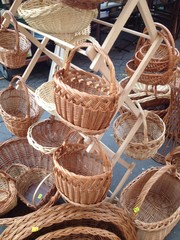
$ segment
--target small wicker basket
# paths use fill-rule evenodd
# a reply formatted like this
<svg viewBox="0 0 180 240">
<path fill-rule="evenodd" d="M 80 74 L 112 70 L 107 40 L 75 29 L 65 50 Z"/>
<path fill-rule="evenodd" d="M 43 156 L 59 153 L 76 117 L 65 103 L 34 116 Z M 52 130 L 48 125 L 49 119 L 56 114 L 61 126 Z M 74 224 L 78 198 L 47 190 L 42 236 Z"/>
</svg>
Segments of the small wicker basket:
<svg viewBox="0 0 180 240">
<path fill-rule="evenodd" d="M 30 93 L 28 93 L 28 90 L 24 82 L 22 81 L 20 76 L 16 76 L 14 77 L 13 77 L 8 87 L 0 92 L 0 112 L 6 126 L 10 132 L 19 137 L 23 137 L 27 136 L 27 132 L 30 125 L 37 121 L 40 115 L 40 108 L 36 101 L 34 96 Z M 20 89 L 16 89 L 13 85 L 14 80 L 19 80 L 18 83 L 21 84 L 22 88 Z"/>
<path fill-rule="evenodd" d="M 180 146 L 177 146 L 175 147 L 166 155 L 164 160 L 167 165 L 175 165 L 177 170 L 177 174 L 180 176 Z"/>
<path fill-rule="evenodd" d="M 7 167 L 9 168 L 6 169 L 6 173 L 8 173 L 15 182 L 18 178 L 20 178 L 23 173 L 24 175 L 24 171 L 25 172 L 29 169 L 26 165 L 18 163 L 15 163 L 13 164 Z"/>
<path fill-rule="evenodd" d="M 98 150 L 93 150 L 90 152 L 87 151 L 85 145 L 81 144 L 67 144 L 66 139 L 60 148 L 54 152 L 53 156 L 54 166 L 55 179 L 57 188 L 61 194 L 67 201 L 72 203 L 76 205 L 93 205 L 102 202 L 105 198 L 110 186 L 112 179 L 112 166 L 110 161 L 105 154 L 96 140 L 95 142 Z"/>
<path fill-rule="evenodd" d="M 126 155 L 134 159 L 141 160 L 145 160 L 154 156 L 157 152 L 164 142 L 165 138 L 165 132 L 166 128 L 164 123 L 162 119 L 156 114 L 152 112 L 151 111 L 143 110 L 142 109 L 138 103 L 140 110 L 141 108 L 140 114 L 141 114 L 143 118 L 143 122 L 129 143 L 124 152 Z M 121 146 L 121 145 L 128 135 L 130 131 L 134 125 L 136 123 L 137 119 L 135 115 L 129 111 L 125 112 L 115 119 L 113 126 L 114 138 L 117 145 Z M 145 117 L 145 111 L 149 114 Z"/>
<path fill-rule="evenodd" d="M 0 171 L 0 216 L 1 216 L 7 213 L 14 208 L 17 204 L 17 191 L 15 186 L 15 182 L 11 179 L 9 175 L 3 171 Z"/>
<path fill-rule="evenodd" d="M 129 212 L 130 216 L 134 218 L 135 225 L 137 229 L 137 239 L 140 240 L 163 240 L 170 232 L 180 220 L 180 178 L 175 171 L 175 167 L 169 165 L 161 168 L 155 167 L 151 168 L 147 170 L 142 173 L 125 187 L 122 192 L 120 198 L 120 204 L 125 210 Z"/>
<path fill-rule="evenodd" d="M 14 30 L 1 27 L 0 32 L 0 63 L 5 66 L 9 68 L 14 69 L 20 68 L 25 65 L 26 60 L 28 52 L 31 46 L 31 44 L 24 34 L 20 33 L 18 30 L 18 26 L 16 21 L 10 11 L 5 12 L 7 13 L 12 21 L 14 26 Z"/>
<path fill-rule="evenodd" d="M 115 72 L 114 67 L 112 62 L 108 56 L 101 48 L 90 43 L 85 43 L 77 46 L 72 49 L 69 55 L 64 68 L 54 73 L 54 77 L 55 85 L 54 93 L 56 108 L 56 110 L 61 120 L 65 122 L 68 125 L 76 129 L 84 132 L 88 134 L 99 134 L 105 131 L 109 125 L 111 120 L 116 112 L 118 106 L 119 92 L 119 86 L 115 78 Z M 109 67 L 111 78 L 110 82 L 104 78 L 86 71 L 74 69 L 69 66 L 75 53 L 79 48 L 86 47 L 90 47 L 88 46 L 94 47 L 96 51 L 100 54 Z"/>
</svg>

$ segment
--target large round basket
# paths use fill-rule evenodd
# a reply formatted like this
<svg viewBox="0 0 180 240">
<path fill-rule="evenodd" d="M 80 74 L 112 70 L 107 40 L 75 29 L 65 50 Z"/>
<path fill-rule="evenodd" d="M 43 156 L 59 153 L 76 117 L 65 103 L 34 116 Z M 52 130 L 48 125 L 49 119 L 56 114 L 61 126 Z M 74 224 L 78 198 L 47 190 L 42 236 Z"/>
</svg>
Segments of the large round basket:
<svg viewBox="0 0 180 240">
<path fill-rule="evenodd" d="M 88 27 L 92 20 L 97 17 L 98 12 L 97 9 L 78 9 L 67 5 L 63 3 L 60 3 L 55 0 L 45 0 L 41 1 L 35 0 L 29 0 L 24 2 L 19 6 L 18 11 L 19 16 L 23 18 L 26 22 L 28 24 L 32 27 L 43 32 L 50 33 L 48 34 L 55 33 L 60 34 L 71 33 L 75 33 L 81 31 L 87 27 Z"/>
<path fill-rule="evenodd" d="M 50 154 L 54 152 L 64 141 L 64 140 L 68 134 L 72 131 L 68 126 L 58 120 L 57 120 L 52 117 L 50 119 L 46 119 L 42 121 L 35 123 L 29 127 L 27 137 L 30 144 L 36 149 L 46 154 Z M 83 138 L 81 136 L 78 132 L 74 132 L 69 138 L 68 141 L 70 143 L 78 143 L 76 142 L 82 141 Z"/>
<path fill-rule="evenodd" d="M 10 177 L 8 174 L 1 170 L 0 171 L 0 216 L 1 216 L 7 213 L 14 208 L 17 204 L 17 192 L 16 188 L 15 183 Z"/>
<path fill-rule="evenodd" d="M 4 27 L 3 26 L 0 30 L 0 63 L 5 66 L 9 68 L 14 69 L 20 68 L 25 65 L 27 55 L 31 45 L 30 41 L 26 38 L 26 36 L 18 31 L 18 28 L 17 23 L 11 12 L 7 11 L 6 14 L 8 14 L 13 23 L 14 27 L 14 31 L 13 29 L 8 29 Z"/>
<path fill-rule="evenodd" d="M 123 208 L 133 217 L 137 230 L 137 239 L 140 240 L 163 240 L 170 232 L 178 222 L 180 219 L 180 177 L 176 174 L 174 166 L 167 166 L 160 168 L 151 168 L 147 170 L 142 173 L 125 187 L 122 192 L 120 198 L 120 203 Z"/>
<path fill-rule="evenodd" d="M 110 161 L 105 154 L 101 148 L 101 147 L 96 140 L 95 142 L 98 150 L 93 150 L 88 152 L 83 144 L 67 144 L 65 140 L 61 147 L 56 150 L 53 155 L 54 167 L 55 179 L 57 188 L 63 197 L 68 201 L 76 205 L 80 204 L 83 205 L 93 205 L 102 202 L 105 198 L 110 186 L 112 179 L 112 166 Z"/>
<path fill-rule="evenodd" d="M 143 113 L 143 123 L 136 132 L 127 146 L 124 152 L 126 155 L 134 159 L 141 160 L 145 160 L 154 156 L 157 152 L 164 142 L 165 138 L 165 132 L 166 128 L 164 123 L 162 119 L 156 114 L 150 111 L 143 110 L 145 111 L 142 112 L 146 113 L 148 113 L 146 117 Z M 113 126 L 114 137 L 115 141 L 120 147 L 122 143 L 123 143 L 136 122 L 137 122 L 137 118 L 134 114 L 129 111 L 126 111 L 115 119 Z"/>
<path fill-rule="evenodd" d="M 16 218 L 13 222 L 10 218 L 5 222 L 8 226 L 7 227 L 0 236 L 2 239 L 11 240 L 36 239 L 40 240 L 53 239 L 59 239 L 63 240 L 67 239 L 90 240 L 100 240 L 98 239 L 107 240 L 117 240 L 115 239 L 124 240 L 136 240 L 136 231 L 133 222 L 123 209 L 118 207 L 114 204 L 108 203 L 104 203 L 97 206 L 91 207 L 86 207 L 74 206 L 68 203 L 61 204 L 51 207 L 44 209 L 42 208 L 37 211 L 22 217 Z"/>
<path fill-rule="evenodd" d="M 62 122 L 63 120 L 70 126 L 75 128 L 88 134 L 95 134 L 104 132 L 107 128 L 116 111 L 118 106 L 119 92 L 119 86 L 115 78 L 115 72 L 114 67 L 112 62 L 108 56 L 101 48 L 89 43 L 85 43 L 77 46 L 72 49 L 69 55 L 64 68 L 54 73 L 54 77 L 55 85 L 54 93 L 56 108 L 57 112 L 61 118 Z M 100 54 L 109 67 L 111 79 L 109 81 L 104 78 L 99 76 L 92 73 L 81 70 L 73 69 L 70 64 L 75 53 L 79 48 L 84 47 L 90 47 L 89 46 L 94 47 L 96 51 Z"/>
<path fill-rule="evenodd" d="M 21 81 L 21 77 L 17 76 L 15 76 L 11 81 L 8 87 L 0 92 L 0 112 L 6 126 L 10 132 L 19 137 L 23 137 L 27 136 L 27 132 L 29 127 L 32 124 L 37 121 L 40 115 L 40 108 L 36 101 L 35 97 L 30 93 L 28 93 L 28 91 L 27 87 L 23 81 Z M 18 79 L 19 81 L 17 82 L 21 85 L 21 89 L 17 89 L 13 86 L 13 82 Z"/>
</svg>

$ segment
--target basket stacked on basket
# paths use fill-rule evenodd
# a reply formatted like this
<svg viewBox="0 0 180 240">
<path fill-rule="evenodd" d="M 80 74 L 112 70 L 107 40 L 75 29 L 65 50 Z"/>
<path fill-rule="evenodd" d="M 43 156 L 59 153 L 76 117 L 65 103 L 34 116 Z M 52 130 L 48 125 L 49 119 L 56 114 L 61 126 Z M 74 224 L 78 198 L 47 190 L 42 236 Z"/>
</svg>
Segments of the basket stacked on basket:
<svg viewBox="0 0 180 240">
<path fill-rule="evenodd" d="M 37 121 L 40 115 L 40 108 L 34 96 L 34 95 L 29 92 L 28 91 L 26 84 L 22 81 L 20 76 L 16 76 L 14 77 L 13 77 L 8 87 L 1 91 L 0 94 L 0 112 L 4 122 L 9 131 L 15 135 L 19 137 L 23 137 L 27 136 L 27 132 L 29 127 L 32 124 Z M 13 84 L 17 79 L 19 84 L 20 89 L 16 89 L 13 85 Z"/>
<path fill-rule="evenodd" d="M 16 21 L 14 17 L 10 11 L 6 11 L 6 14 L 8 14 L 14 26 L 14 31 L 13 29 L 9 29 L 2 26 L 1 25 L 0 34 L 0 63 L 5 66 L 9 68 L 14 69 L 19 68 L 25 65 L 26 58 L 29 50 L 31 46 L 31 44 L 24 34 L 20 33 L 18 30 L 18 26 Z"/>
<path fill-rule="evenodd" d="M 161 168 L 155 167 L 151 168 L 147 170 L 142 173 L 125 187 L 122 192 L 120 198 L 120 203 L 123 208 L 128 211 L 131 217 L 134 218 L 134 222 L 137 229 L 137 239 L 140 240 L 163 240 L 171 231 L 180 220 L 180 177 L 177 175 L 175 166 L 168 165 Z"/>
<path fill-rule="evenodd" d="M 176 69 L 179 56 L 179 51 L 175 47 L 174 40 L 171 33 L 170 32 L 164 25 L 157 23 L 155 23 L 158 33 L 162 38 L 163 40 L 155 54 L 151 59 L 147 65 L 144 71 L 140 76 L 138 80 L 140 82 L 149 85 L 162 85 L 167 84 L 171 82 L 175 79 Z M 151 46 L 151 42 L 149 40 L 145 40 L 142 36 L 138 41 L 137 45 L 134 58 L 127 62 L 125 70 L 128 75 L 128 76 L 132 76 L 148 51 Z M 147 29 L 145 29 L 143 33 L 147 33 Z"/>
<path fill-rule="evenodd" d="M 55 72 L 54 77 L 55 84 L 54 93 L 56 108 L 56 110 L 61 120 L 70 126 L 74 128 L 87 134 L 99 134 L 105 131 L 109 125 L 116 111 L 117 111 L 119 95 L 119 87 L 115 78 L 115 72 L 113 64 L 107 54 L 99 47 L 89 43 L 85 43 L 77 46 L 72 49 L 69 55 L 65 65 L 61 70 Z M 104 78 L 89 72 L 72 68 L 70 64 L 74 55 L 79 48 L 86 47 L 90 46 L 95 48 L 95 49 L 101 56 L 108 66 L 110 71 L 110 75 L 111 79 L 109 81 Z"/>
</svg>

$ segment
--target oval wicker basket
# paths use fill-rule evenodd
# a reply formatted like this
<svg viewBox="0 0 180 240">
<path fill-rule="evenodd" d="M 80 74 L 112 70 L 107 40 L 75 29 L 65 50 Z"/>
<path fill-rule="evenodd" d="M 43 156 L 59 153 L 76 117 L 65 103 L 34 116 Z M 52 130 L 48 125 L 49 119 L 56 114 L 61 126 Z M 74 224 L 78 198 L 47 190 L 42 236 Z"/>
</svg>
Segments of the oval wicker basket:
<svg viewBox="0 0 180 240">
<path fill-rule="evenodd" d="M 46 119 L 42 121 L 38 122 L 34 124 L 29 127 L 27 137 L 30 144 L 36 149 L 46 154 L 50 154 L 54 152 L 61 145 L 68 134 L 68 133 L 72 131 L 70 128 L 60 121 L 53 118 L 49 118 L 51 119 Z M 78 132 L 75 132 L 69 137 L 68 142 L 71 143 L 76 143 L 82 141 L 83 138 L 81 136 Z"/>
<path fill-rule="evenodd" d="M 20 5 L 17 11 L 18 11 L 19 16 L 23 18 L 26 22 L 28 24 L 32 27 L 36 29 L 50 34 L 52 33 L 56 34 L 75 33 L 81 31 L 87 27 L 88 27 L 92 20 L 97 17 L 98 12 L 97 9 L 88 10 L 84 9 L 78 9 L 67 5 L 63 3 L 59 3 L 55 0 L 45 0 L 41 1 L 37 0 L 27 0 Z"/>
<path fill-rule="evenodd" d="M 34 96 L 30 93 L 28 93 L 28 91 L 27 87 L 23 81 L 21 81 L 21 77 L 20 76 L 17 76 L 13 77 L 8 87 L 0 92 L 0 109 L 1 115 L 8 130 L 15 135 L 19 137 L 23 137 L 27 136 L 27 132 L 30 125 L 37 121 L 40 115 L 40 108 L 36 101 Z M 18 83 L 21 84 L 22 88 L 21 89 L 17 89 L 13 86 L 13 82 L 18 79 Z"/>
<path fill-rule="evenodd" d="M 163 240 L 180 220 L 180 177 L 175 174 L 174 166 L 166 166 L 161 168 L 155 167 L 151 168 L 147 170 L 142 173 L 126 186 L 123 190 L 120 197 L 120 204 L 125 210 L 129 212 L 130 216 L 134 218 L 135 225 L 137 229 L 137 239 L 142 240 Z"/>
<path fill-rule="evenodd" d="M 112 166 L 110 161 L 101 148 L 97 141 L 94 140 L 96 145 L 97 150 L 93 150 L 90 152 L 86 151 L 85 145 L 81 144 L 67 144 L 65 140 L 60 148 L 54 152 L 53 156 L 54 166 L 55 179 L 57 188 L 61 194 L 67 201 L 72 203 L 76 205 L 93 205 L 102 202 L 105 198 L 110 186 L 112 179 Z"/>
<path fill-rule="evenodd" d="M 157 152 L 164 142 L 165 138 L 165 132 L 166 128 L 164 123 L 162 119 L 156 114 L 152 112 L 148 111 L 146 118 L 143 114 L 143 122 L 129 143 L 124 152 L 126 155 L 134 159 L 141 160 L 145 160 L 154 156 Z M 128 135 L 130 131 L 134 125 L 136 123 L 137 119 L 135 115 L 129 111 L 127 111 L 118 117 L 117 117 L 113 124 L 113 126 L 114 138 L 117 145 L 121 146 L 121 145 Z"/>
<path fill-rule="evenodd" d="M 17 179 L 16 183 L 16 187 L 18 195 L 21 201 L 23 202 L 29 207 L 34 210 L 35 210 L 41 207 L 50 201 L 52 196 L 55 195 L 56 189 L 54 180 L 54 176 L 51 174 L 49 177 L 49 172 L 41 168 L 31 168 L 26 171 Z"/>
<path fill-rule="evenodd" d="M 109 57 L 105 53 L 102 48 L 94 45 L 90 43 L 85 43 L 77 46 L 72 49 L 69 55 L 64 68 L 54 73 L 54 77 L 55 85 L 54 93 L 56 108 L 58 114 L 62 121 L 63 121 L 68 125 L 76 129 L 87 133 L 88 134 L 98 134 L 104 132 L 107 128 L 116 111 L 118 106 L 119 92 L 119 86 L 115 78 L 115 72 L 113 64 Z M 70 67 L 70 64 L 74 55 L 79 48 L 84 47 L 90 47 L 94 47 L 96 51 L 100 54 L 109 67 L 111 78 L 110 82 L 104 78 L 86 71 L 74 69 Z"/>
<path fill-rule="evenodd" d="M 70 227 L 81 227 L 83 234 L 87 229 L 87 227 L 95 229 L 98 228 L 98 235 L 99 235 L 101 230 L 105 230 L 110 232 L 111 235 L 115 234 L 119 239 L 126 240 L 136 240 L 136 231 L 133 222 L 123 209 L 118 207 L 114 204 L 108 203 L 104 203 L 97 206 L 91 207 L 82 207 L 74 206 L 68 203 L 61 204 L 51 207 L 44 209 L 42 208 L 37 211 L 22 217 L 17 218 L 12 222 L 9 218 L 7 222 L 8 227 L 4 230 L 0 236 L 2 239 L 11 240 L 21 240 L 30 238 L 33 239 L 44 239 L 45 234 L 51 231 L 59 230 L 70 231 Z M 62 238 L 63 240 L 68 239 L 81 239 L 82 235 L 77 233 L 76 231 L 72 231 L 72 236 L 68 235 L 68 237 Z M 96 238 L 91 238 L 91 235 L 89 239 L 97 240 L 102 239 L 108 239 L 110 238 L 103 238 L 103 231 L 101 236 L 96 236 Z M 32 226 L 37 227 L 38 231 L 36 232 L 32 232 Z M 48 234 L 52 237 L 53 233 Z M 84 234 L 84 237 L 83 240 L 86 239 Z"/>
<path fill-rule="evenodd" d="M 6 14 L 8 14 L 13 23 L 14 27 L 14 31 L 13 29 L 9 29 L 2 27 L 0 30 L 0 63 L 5 66 L 9 68 L 14 69 L 20 68 L 25 65 L 26 58 L 29 50 L 31 46 L 31 44 L 24 34 L 23 34 L 18 31 L 18 26 L 16 21 L 10 11 L 6 11 Z"/>
<path fill-rule="evenodd" d="M 7 213 L 14 208 L 17 204 L 17 191 L 15 186 L 15 182 L 11 179 L 9 175 L 3 171 L 0 170 L 0 216 L 1 216 Z"/>
<path fill-rule="evenodd" d="M 166 155 L 164 160 L 167 165 L 175 165 L 177 170 L 177 174 L 180 176 L 180 146 L 177 146 L 175 147 Z"/>
</svg>

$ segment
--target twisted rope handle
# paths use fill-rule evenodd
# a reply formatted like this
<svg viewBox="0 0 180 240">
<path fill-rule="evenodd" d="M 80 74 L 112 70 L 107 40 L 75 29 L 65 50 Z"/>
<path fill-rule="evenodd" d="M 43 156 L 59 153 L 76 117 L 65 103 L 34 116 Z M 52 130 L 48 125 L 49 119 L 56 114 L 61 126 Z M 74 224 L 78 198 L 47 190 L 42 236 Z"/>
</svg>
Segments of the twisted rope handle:
<svg viewBox="0 0 180 240">
<path fill-rule="evenodd" d="M 27 109 L 25 118 L 31 119 L 30 118 L 30 102 L 29 98 L 28 89 L 26 85 L 20 76 L 17 75 L 13 77 L 9 85 L 9 89 L 15 89 L 13 85 L 13 84 L 18 78 L 18 83 L 19 83 L 21 84 L 24 91 L 27 104 Z"/>
<path fill-rule="evenodd" d="M 102 56 L 106 63 L 109 68 L 110 72 L 110 89 L 109 93 L 110 95 L 116 93 L 117 91 L 117 89 L 115 77 L 115 71 L 114 66 L 111 60 L 107 54 L 105 52 L 102 47 L 96 45 L 92 43 L 84 43 L 76 46 L 71 50 L 64 67 L 64 75 L 66 71 L 70 69 L 70 65 L 73 58 L 76 52 L 81 48 L 83 48 L 94 47 L 94 48 L 98 54 L 99 53 Z M 59 79 L 58 78 L 59 76 L 59 71 L 54 74 L 55 78 Z"/>
<path fill-rule="evenodd" d="M 167 165 L 157 170 L 157 171 L 145 184 L 142 189 L 141 192 L 138 197 L 136 201 L 135 205 L 133 209 L 134 213 L 134 214 L 135 219 L 140 211 L 142 205 L 148 193 L 154 184 L 161 178 L 163 174 L 168 173 L 166 172 L 171 171 L 174 175 L 176 172 L 176 167 L 171 165 Z"/>
</svg>

